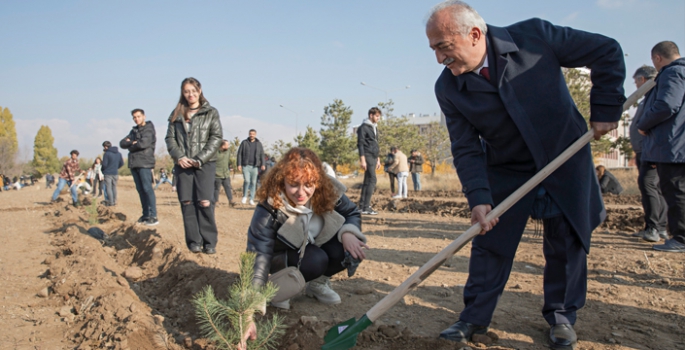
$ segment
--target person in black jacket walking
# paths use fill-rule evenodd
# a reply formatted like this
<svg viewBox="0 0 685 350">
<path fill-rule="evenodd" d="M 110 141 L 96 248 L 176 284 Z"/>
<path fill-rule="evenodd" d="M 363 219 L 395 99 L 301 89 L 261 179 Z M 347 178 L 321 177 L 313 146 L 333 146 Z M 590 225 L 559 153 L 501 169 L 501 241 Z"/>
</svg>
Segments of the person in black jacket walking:
<svg viewBox="0 0 685 350">
<path fill-rule="evenodd" d="M 136 125 L 126 137 L 120 141 L 120 147 L 129 150 L 128 161 L 128 165 L 131 170 L 135 185 L 140 198 L 142 209 L 142 215 L 137 222 L 150 226 L 158 225 L 156 206 L 156 197 L 152 186 L 154 181 L 152 172 L 155 166 L 155 158 L 154 154 L 156 143 L 156 134 L 154 126 L 152 122 L 147 121 L 143 109 L 134 109 L 131 113 L 134 121 Z"/>
<path fill-rule="evenodd" d="M 259 170 L 265 171 L 264 157 L 265 157 L 262 144 L 256 137 L 257 132 L 253 129 L 250 129 L 248 138 L 242 141 L 237 152 L 237 161 L 238 171 L 242 172 L 244 178 L 242 204 L 247 203 L 247 195 L 249 190 L 250 196 L 250 205 L 255 205 L 254 201 Z"/>
<path fill-rule="evenodd" d="M 377 130 L 376 124 L 381 116 L 381 111 L 376 107 L 372 107 L 368 113 L 368 118 L 357 128 L 357 137 L 358 135 L 357 145 L 360 158 L 360 167 L 365 171 L 360 200 L 360 205 L 362 209 L 362 214 L 377 215 L 377 212 L 372 209 L 370 205 L 371 198 L 375 190 L 377 180 L 376 177 L 376 170 L 380 169 L 381 165 L 379 157 L 379 150 Z"/>
<path fill-rule="evenodd" d="M 175 162 L 174 172 L 176 177 L 177 192 L 182 212 L 184 224 L 186 243 L 191 252 L 198 253 L 203 251 L 207 254 L 215 254 L 218 235 L 212 203 L 215 178 L 217 153 L 223 138 L 222 128 L 218 111 L 210 105 L 203 95 L 200 82 L 193 78 L 185 78 L 181 85 L 181 95 L 177 106 L 170 116 L 167 132 L 165 139 L 168 152 Z"/>
<path fill-rule="evenodd" d="M 104 150 L 102 164 L 102 172 L 104 176 L 105 188 L 105 199 L 104 204 L 107 206 L 113 206 L 117 204 L 117 193 L 118 171 L 124 164 L 123 157 L 119 152 L 117 147 L 113 147 L 110 141 L 105 141 L 102 145 Z"/>
</svg>

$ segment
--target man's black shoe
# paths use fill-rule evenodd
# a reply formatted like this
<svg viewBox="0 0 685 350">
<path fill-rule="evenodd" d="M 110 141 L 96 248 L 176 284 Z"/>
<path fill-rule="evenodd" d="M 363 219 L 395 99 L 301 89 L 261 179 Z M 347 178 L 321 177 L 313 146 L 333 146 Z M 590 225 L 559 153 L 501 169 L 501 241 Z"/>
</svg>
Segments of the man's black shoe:
<svg viewBox="0 0 685 350">
<path fill-rule="evenodd" d="M 208 247 L 204 249 L 204 253 L 209 255 L 216 254 L 216 252 L 215 248 L 212 248 Z"/>
<path fill-rule="evenodd" d="M 144 216 L 141 216 L 137 221 L 137 223 L 141 223 L 139 224 L 145 223 L 145 220 L 146 222 L 148 218 Z"/>
<path fill-rule="evenodd" d="M 192 245 L 191 247 L 190 245 L 190 251 L 193 253 L 199 253 L 203 251 L 202 247 L 196 245 Z"/>
<path fill-rule="evenodd" d="M 568 324 L 558 324 L 550 327 L 549 341 L 551 349 L 560 350 L 570 350 L 575 349 L 577 342 L 577 336 L 574 330 L 572 325 Z"/>
<path fill-rule="evenodd" d="M 463 342 L 470 341 L 473 334 L 486 334 L 488 330 L 488 326 L 479 326 L 472 324 L 459 320 L 451 326 L 441 332 L 439 337 L 445 339 L 452 341 L 459 342 Z"/>
</svg>

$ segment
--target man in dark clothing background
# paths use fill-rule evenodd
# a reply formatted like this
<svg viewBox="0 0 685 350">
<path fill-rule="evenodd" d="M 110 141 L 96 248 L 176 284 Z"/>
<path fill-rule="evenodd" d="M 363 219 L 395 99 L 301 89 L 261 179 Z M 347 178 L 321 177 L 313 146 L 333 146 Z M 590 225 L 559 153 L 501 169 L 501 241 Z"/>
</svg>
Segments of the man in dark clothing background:
<svg viewBox="0 0 685 350">
<path fill-rule="evenodd" d="M 153 174 L 153 170 L 155 166 L 155 159 L 156 133 L 153 123 L 146 121 L 146 117 L 142 109 L 134 109 L 131 113 L 134 121 L 136 125 L 126 137 L 120 141 L 120 147 L 129 150 L 128 159 L 128 165 L 131 171 L 138 194 L 140 198 L 142 209 L 142 215 L 137 222 L 149 226 L 153 226 L 159 223 L 157 216 L 156 205 L 156 197 L 152 186 L 154 181 Z"/>
<path fill-rule="evenodd" d="M 376 176 L 376 170 L 380 169 L 381 165 L 379 157 L 379 150 L 377 130 L 376 124 L 381 116 L 381 111 L 376 107 L 372 107 L 368 113 L 368 118 L 357 128 L 357 137 L 358 135 L 357 145 L 360 158 L 360 167 L 365 171 L 360 200 L 359 204 L 363 214 L 373 215 L 377 215 L 377 212 L 371 208 L 370 204 L 372 195 L 374 193 L 377 181 Z"/>
<path fill-rule="evenodd" d="M 117 193 L 118 171 L 124 164 L 123 157 L 119 152 L 117 147 L 113 147 L 110 141 L 106 141 L 102 143 L 103 149 L 102 172 L 104 176 L 106 196 L 104 203 L 107 206 L 112 206 L 116 205 Z"/>
<path fill-rule="evenodd" d="M 632 148 L 635 153 L 636 165 L 638 169 L 638 186 L 641 193 L 641 201 L 643 206 L 645 225 L 644 229 L 633 234 L 634 237 L 640 237 L 650 242 L 658 242 L 661 238 L 668 239 L 668 235 L 666 231 L 667 219 L 667 205 L 659 186 L 659 177 L 657 172 L 655 163 L 642 160 L 642 142 L 645 137 L 638 132 L 637 124 L 645 110 L 645 98 L 639 103 L 630 125 L 630 140 Z M 656 68 L 649 66 L 643 66 L 638 68 L 633 76 L 636 87 L 639 88 L 646 82 L 655 78 L 657 74 Z"/>
<path fill-rule="evenodd" d="M 420 152 L 416 150 L 412 150 L 411 155 L 408 160 L 409 161 L 410 171 L 412 178 L 413 186 L 415 191 L 421 191 L 421 185 L 420 178 L 423 168 L 424 160 Z"/>
<path fill-rule="evenodd" d="M 250 193 L 250 205 L 255 205 L 254 200 L 256 189 L 258 170 L 265 170 L 264 159 L 264 152 L 262 144 L 256 137 L 257 132 L 253 128 L 249 132 L 249 137 L 241 142 L 237 154 L 237 161 L 238 171 L 242 172 L 244 177 L 243 192 L 243 197 L 241 203 L 245 204 L 247 201 L 248 190 Z"/>
<path fill-rule="evenodd" d="M 217 153 L 216 168 L 216 176 L 215 178 L 213 202 L 214 204 L 218 203 L 220 191 L 220 188 L 223 187 L 228 199 L 229 205 L 234 205 L 233 200 L 232 189 L 230 179 L 230 154 L 228 151 L 230 143 L 224 139 Z"/>
<path fill-rule="evenodd" d="M 639 132 L 645 137 L 642 143 L 643 150 L 641 155 L 643 161 L 656 163 L 661 191 L 667 203 L 667 220 L 670 233 L 673 237 L 666 240 L 664 244 L 652 246 L 655 250 L 685 253 L 685 140 L 682 136 L 685 130 L 685 58 L 681 58 L 677 45 L 670 41 L 663 41 L 654 46 L 651 52 L 652 62 L 659 73 L 655 80 L 656 85 L 645 97 L 645 110 L 637 125 Z"/>
</svg>

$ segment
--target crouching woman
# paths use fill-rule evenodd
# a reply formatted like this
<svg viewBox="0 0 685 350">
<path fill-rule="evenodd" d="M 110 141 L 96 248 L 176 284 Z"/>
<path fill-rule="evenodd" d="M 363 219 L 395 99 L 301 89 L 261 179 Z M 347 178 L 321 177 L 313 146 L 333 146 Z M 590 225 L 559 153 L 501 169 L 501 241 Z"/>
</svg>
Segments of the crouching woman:
<svg viewBox="0 0 685 350">
<path fill-rule="evenodd" d="M 343 262 L 346 253 L 359 260 L 365 259 L 366 238 L 361 231 L 361 218 L 359 208 L 343 193 L 347 190 L 341 183 L 325 174 L 320 160 L 311 150 L 304 148 L 292 148 L 269 172 L 257 194 L 260 204 L 256 208 L 248 232 L 247 250 L 256 252 L 253 285 L 262 286 L 267 282 L 269 274 L 290 266 L 297 266 L 307 282 L 306 294 L 325 304 L 337 304 L 341 302 L 340 296 L 331 288 L 330 277 L 344 270 Z M 277 307 L 288 309 L 291 301 L 285 301 L 272 304 Z M 300 247 L 304 247 L 304 254 L 300 262 Z"/>
</svg>

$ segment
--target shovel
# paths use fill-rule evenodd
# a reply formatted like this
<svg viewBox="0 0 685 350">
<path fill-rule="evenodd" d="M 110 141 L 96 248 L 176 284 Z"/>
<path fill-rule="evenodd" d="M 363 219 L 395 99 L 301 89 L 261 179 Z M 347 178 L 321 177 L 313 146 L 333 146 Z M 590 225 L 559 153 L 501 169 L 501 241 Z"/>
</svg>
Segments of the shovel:
<svg viewBox="0 0 685 350">
<path fill-rule="evenodd" d="M 375 305 L 359 320 L 352 318 L 336 325 L 330 329 L 324 338 L 324 344 L 321 350 L 343 350 L 355 347 L 358 334 L 364 330 L 406 295 L 409 291 L 417 286 L 443 264 L 448 258 L 452 256 L 481 232 L 481 225 L 477 223 L 471 227 L 426 263 L 418 270 Z M 595 130 L 591 129 L 535 175 L 486 215 L 485 221 L 490 221 L 500 216 L 509 209 L 578 151 L 593 139 Z M 655 85 L 652 79 L 644 84 L 627 99 L 622 107 L 624 112 Z"/>
</svg>

